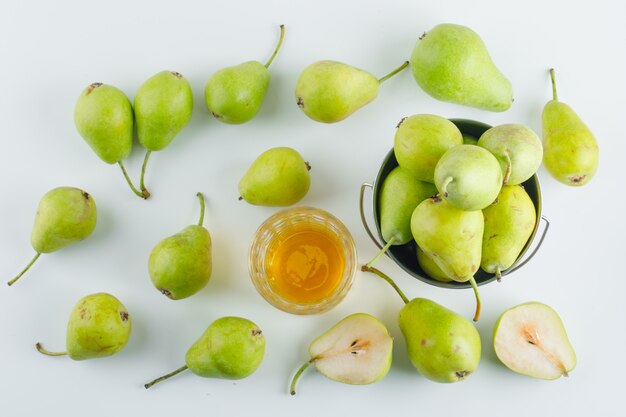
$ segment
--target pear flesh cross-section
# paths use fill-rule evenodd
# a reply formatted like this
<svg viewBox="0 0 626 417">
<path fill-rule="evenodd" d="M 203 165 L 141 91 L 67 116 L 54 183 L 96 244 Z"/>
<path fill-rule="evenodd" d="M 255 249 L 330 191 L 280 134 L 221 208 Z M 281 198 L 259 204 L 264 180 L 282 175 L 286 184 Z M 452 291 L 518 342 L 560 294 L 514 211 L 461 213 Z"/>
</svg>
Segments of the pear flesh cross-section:
<svg viewBox="0 0 626 417">
<path fill-rule="evenodd" d="M 552 380 L 567 375 L 576 365 L 576 356 L 568 338 L 562 322 L 557 313 L 547 305 L 536 302 L 531 302 L 514 307 L 504 312 L 496 324 L 494 334 L 494 349 L 499 359 L 509 368 L 518 373 L 538 378 Z"/>
</svg>

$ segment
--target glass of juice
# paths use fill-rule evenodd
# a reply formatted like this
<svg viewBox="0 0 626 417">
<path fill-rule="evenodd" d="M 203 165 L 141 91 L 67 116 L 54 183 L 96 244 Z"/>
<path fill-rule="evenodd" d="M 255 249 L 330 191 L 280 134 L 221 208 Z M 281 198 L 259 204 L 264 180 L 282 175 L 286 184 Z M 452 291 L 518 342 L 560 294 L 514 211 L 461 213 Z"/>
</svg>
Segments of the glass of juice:
<svg viewBox="0 0 626 417">
<path fill-rule="evenodd" d="M 284 311 L 295 314 L 315 314 L 329 310 L 343 299 L 351 287 L 355 274 L 357 261 L 356 246 L 350 233 L 343 223 L 333 215 L 321 209 L 301 206 L 283 210 L 270 217 L 259 227 L 254 236 L 249 255 L 249 267 L 251 278 L 258 292 L 271 304 Z"/>
</svg>

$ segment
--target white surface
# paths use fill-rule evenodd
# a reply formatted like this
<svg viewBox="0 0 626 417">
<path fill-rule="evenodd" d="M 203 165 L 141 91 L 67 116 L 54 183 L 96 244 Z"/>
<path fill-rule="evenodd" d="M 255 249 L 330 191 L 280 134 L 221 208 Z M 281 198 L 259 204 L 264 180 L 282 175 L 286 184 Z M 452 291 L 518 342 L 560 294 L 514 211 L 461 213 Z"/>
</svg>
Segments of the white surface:
<svg viewBox="0 0 626 417">
<path fill-rule="evenodd" d="M 88 241 L 43 257 L 15 287 L 0 286 L 0 414 L 5 415 L 158 415 L 376 415 L 399 416 L 406 412 L 424 415 L 617 415 L 621 409 L 626 281 L 623 267 L 626 205 L 623 192 L 624 124 L 626 5 L 611 1 L 576 2 L 422 1 L 268 1 L 264 2 L 112 1 L 3 2 L 0 8 L 0 113 L 2 117 L 0 164 L 0 275 L 8 281 L 33 257 L 29 236 L 37 202 L 46 191 L 61 184 L 83 187 L 94 195 L 99 211 L 98 228 Z M 402 302 L 384 282 L 360 272 L 347 299 L 330 313 L 302 318 L 275 310 L 256 293 L 247 274 L 247 248 L 253 232 L 275 209 L 253 207 L 237 200 L 237 181 L 254 158 L 269 147 L 285 145 L 298 149 L 312 165 L 312 189 L 302 203 L 326 209 L 341 218 L 354 234 L 362 262 L 376 254 L 358 218 L 358 190 L 362 181 L 372 181 L 384 156 L 392 145 L 395 125 L 403 116 L 426 112 L 451 117 L 471 118 L 493 124 L 519 121 L 540 132 L 540 110 L 551 94 L 547 68 L 556 67 L 560 98 L 571 105 L 597 134 L 602 158 L 597 176 L 581 190 L 562 186 L 540 169 L 544 211 L 553 224 L 537 258 L 501 283 L 481 287 L 485 310 L 477 326 L 483 339 L 483 357 L 478 371 L 463 383 L 444 385 L 428 381 L 412 370 L 396 320 Z M 408 70 L 383 85 L 377 100 L 339 124 L 325 125 L 308 120 L 295 105 L 293 89 L 300 70 L 317 59 L 338 59 L 381 76 L 408 58 L 418 36 L 440 22 L 462 23 L 479 32 L 495 61 L 514 84 L 515 104 L 506 113 L 491 113 L 436 101 L 419 89 Z M 152 156 L 147 182 L 154 197 L 144 202 L 130 193 L 117 167 L 102 163 L 75 132 L 72 116 L 75 100 L 84 87 L 95 80 L 116 85 L 132 97 L 144 79 L 163 69 L 177 70 L 190 79 L 197 104 L 191 122 L 167 149 Z M 358 310 L 380 317 L 395 337 L 393 366 L 387 377 L 374 385 L 360 387 L 331 382 L 310 368 L 302 378 L 295 399 L 286 394 L 289 379 L 304 359 L 309 341 L 343 317 Z M 503 309 L 531 299 L 549 303 L 562 317 L 578 356 L 578 365 L 569 378 L 548 382 L 516 375 L 498 362 L 490 342 L 494 322 Z M 141 384 L 183 364 L 185 352 L 211 321 L 223 315 L 240 315 L 258 322 L 267 337 L 267 354 L 257 374 L 241 381 L 205 380 L 187 372 L 147 392 Z M 206 223 L 213 236 L 215 267 L 210 285 L 191 299 L 172 302 L 153 289 L 147 274 L 147 256 L 156 242 L 197 220 L 197 190 L 208 196 Z M 114 358 L 81 362 L 42 356 L 33 347 L 38 340 L 51 349 L 63 349 L 68 312 L 80 297 L 98 291 L 112 292 L 126 304 L 133 318 L 133 335 L 127 347 Z M 271 67 L 272 81 L 263 107 L 256 120 L 241 126 L 223 125 L 209 117 L 203 102 L 203 87 L 211 72 L 250 59 L 267 60 L 283 23 L 287 30 L 283 48 Z M 420 283 L 383 258 L 378 266 L 392 275 L 409 296 L 430 297 L 470 318 L 474 304 L 471 291 L 443 290 Z M 144 151 L 137 145 L 126 165 L 136 181 Z"/>
</svg>

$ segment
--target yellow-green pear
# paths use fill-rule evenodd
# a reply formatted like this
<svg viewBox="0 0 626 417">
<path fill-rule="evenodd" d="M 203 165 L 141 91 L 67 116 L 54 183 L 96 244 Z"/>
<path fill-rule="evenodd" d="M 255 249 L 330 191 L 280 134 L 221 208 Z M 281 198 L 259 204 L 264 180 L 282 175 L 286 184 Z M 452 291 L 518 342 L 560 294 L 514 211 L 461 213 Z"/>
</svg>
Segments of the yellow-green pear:
<svg viewBox="0 0 626 417">
<path fill-rule="evenodd" d="M 464 380 L 476 370 L 479 364 L 481 355 L 481 340 L 478 332 L 472 323 L 468 320 L 454 312 L 429 299 L 419 298 L 409 300 L 391 278 L 378 269 L 364 265 L 361 270 L 373 273 L 384 279 L 394 288 L 405 304 L 399 313 L 398 320 L 399 326 L 405 338 L 407 353 L 412 364 L 424 377 L 437 382 L 450 383 Z"/>
<path fill-rule="evenodd" d="M 299 108 L 311 119 L 325 123 L 334 123 L 344 119 L 376 98 L 381 83 L 399 72 L 407 66 L 407 62 L 389 74 L 379 79 L 370 73 L 352 66 L 337 61 L 323 60 L 314 63 L 305 68 L 300 75 L 297 81 L 295 92 L 296 101 Z"/>
<path fill-rule="evenodd" d="M 96 206 L 92 196 L 84 190 L 74 187 L 65 186 L 52 189 L 43 196 L 38 205 L 34 223 L 31 234 L 31 244 L 36 254 L 27 266 L 14 278 L 7 285 L 12 285 L 32 266 L 42 253 L 52 253 L 64 247 L 83 240 L 90 236 L 96 226 L 97 216 Z"/>
<path fill-rule="evenodd" d="M 392 363 L 392 351 L 393 339 L 384 324 L 371 315 L 363 313 L 355 313 L 344 318 L 323 334 L 315 339 L 309 346 L 310 359 L 301 366 L 293 378 L 290 387 L 291 396 L 296 394 L 296 383 L 303 372 L 313 363 L 318 371 L 330 379 L 347 384 L 362 385 L 374 383 L 387 375 Z"/>
<path fill-rule="evenodd" d="M 201 214 L 197 225 L 190 225 L 178 233 L 162 240 L 154 247 L 150 255 L 148 263 L 149 274 L 154 285 L 158 290 L 170 299 L 177 300 L 189 297 L 205 287 L 210 278 L 212 270 L 212 264 L 211 237 L 207 229 L 203 227 L 204 212 L 205 206 L 204 199 L 201 193 L 197 193 L 201 206 Z"/>
<path fill-rule="evenodd" d="M 569 105 L 558 101 L 553 68 L 550 70 L 553 92 L 553 100 L 549 101 L 544 107 L 542 115 L 543 141 L 544 154 L 543 163 L 550 174 L 559 181 L 569 186 L 581 186 L 589 182 L 594 175 L 598 167 L 599 153 L 598 143 L 590 130 Z"/>
<path fill-rule="evenodd" d="M 495 156 L 485 149 L 479 146 L 462 144 L 447 151 L 437 163 L 434 174 L 435 184 L 442 197 L 451 204 L 460 209 L 468 211 L 480 210 L 488 206 L 496 199 L 503 182 L 503 176 L 500 165 Z"/>
<path fill-rule="evenodd" d="M 494 327 L 493 344 L 496 355 L 505 366 L 518 373 L 537 378 L 549 380 L 557 379 L 563 376 L 567 377 L 576 365 L 576 355 L 559 315 L 548 305 L 538 302 L 529 302 L 518 305 L 507 310 L 500 316 Z"/>
<path fill-rule="evenodd" d="M 144 183 L 146 168 L 151 152 L 161 150 L 170 144 L 174 138 L 187 124 L 192 116 L 193 108 L 193 97 L 191 87 L 187 79 L 179 73 L 174 71 L 161 71 L 148 79 L 140 86 L 135 96 L 134 105 L 138 139 L 141 145 L 147 149 L 141 173 L 140 186 L 142 193 L 149 195 Z"/>
<path fill-rule="evenodd" d="M 459 209 L 437 195 L 425 200 L 416 207 L 411 219 L 411 230 L 417 244 L 437 265 L 448 277 L 457 282 L 470 282 L 476 297 L 476 312 L 473 320 L 477 321 L 480 314 L 481 305 L 478 291 L 474 276 L 480 265 L 484 224 L 483 214 L 480 210 L 468 211 Z"/>
<path fill-rule="evenodd" d="M 513 100 L 511 83 L 498 69 L 492 60 L 484 43 L 477 33 L 467 27 L 454 24 L 439 24 L 422 36 L 415 46 L 410 61 L 414 78 L 424 91 L 436 99 L 492 111 L 506 111 L 511 105 Z"/>
<path fill-rule="evenodd" d="M 207 82 L 204 92 L 206 105 L 210 113 L 218 120 L 225 123 L 234 124 L 244 123 L 254 118 L 260 109 L 270 82 L 270 74 L 268 70 L 282 43 L 284 35 L 284 25 L 280 25 L 281 30 L 279 41 L 274 52 L 266 64 L 256 61 L 248 61 L 235 66 L 228 67 L 221 69 L 212 75 Z"/>
<path fill-rule="evenodd" d="M 427 114 L 417 114 L 401 120 L 397 128 L 394 140 L 394 153 L 399 165 L 412 173 L 418 180 L 434 183 L 434 172 L 439 159 L 450 149 L 463 143 L 463 137 L 460 131 L 454 123 L 440 116 Z"/>
<path fill-rule="evenodd" d="M 261 154 L 253 163 L 240 181 L 238 187 L 241 198 L 252 205 L 271 206 L 290 206 L 301 200 L 308 192 L 310 185 L 310 166 L 296 150 L 286 147 L 277 147 L 268 150 Z"/>
<path fill-rule="evenodd" d="M 81 360 L 105 357 L 113 355 L 121 351 L 128 341 L 131 333 L 131 318 L 126 308 L 117 298 L 107 293 L 96 293 L 82 298 L 75 306 L 72 311 L 68 322 L 65 352 L 49 352 L 38 342 L 35 347 L 42 353 L 51 356 L 61 356 L 66 355 L 75 360 Z"/>
<path fill-rule="evenodd" d="M 211 324 L 202 335 L 188 350 L 185 359 L 186 365 L 170 373 L 156 379 L 144 385 L 146 389 L 187 369 L 191 370 L 195 374 L 202 377 L 212 378 L 229 379 L 235 380 L 247 377 L 256 371 L 260 365 L 264 356 L 265 348 L 265 339 L 260 328 L 253 322 L 244 318 L 228 316 L 218 319 Z"/>
<path fill-rule="evenodd" d="M 517 259 L 520 253 L 527 243 L 536 225 L 536 212 L 533 202 L 522 186 L 518 185 L 503 186 L 496 201 L 491 205 L 483 209 L 484 225 L 481 266 L 486 272 L 493 274 L 500 280 L 503 271 L 511 267 Z"/>
</svg>

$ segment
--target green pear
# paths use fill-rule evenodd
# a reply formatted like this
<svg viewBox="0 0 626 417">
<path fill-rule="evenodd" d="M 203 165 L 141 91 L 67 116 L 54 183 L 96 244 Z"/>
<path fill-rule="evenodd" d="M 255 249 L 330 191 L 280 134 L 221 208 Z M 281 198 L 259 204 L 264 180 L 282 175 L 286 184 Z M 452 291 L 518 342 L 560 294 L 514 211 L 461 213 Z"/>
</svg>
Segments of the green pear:
<svg viewBox="0 0 626 417">
<path fill-rule="evenodd" d="M 392 351 L 393 339 L 388 332 L 384 324 L 374 317 L 363 313 L 355 313 L 344 318 L 312 342 L 309 347 L 310 359 L 302 365 L 293 378 L 290 387 L 291 396 L 296 394 L 295 386 L 302 373 L 312 364 L 324 375 L 330 379 L 344 383 L 358 385 L 371 384 L 383 378 L 389 371 L 392 361 Z"/>
<path fill-rule="evenodd" d="M 270 74 L 268 70 L 282 43 L 284 35 L 284 25 L 280 25 L 281 30 L 279 41 L 274 52 L 266 64 L 255 61 L 248 61 L 238 65 L 224 68 L 213 74 L 208 80 L 204 91 L 207 108 L 217 120 L 231 124 L 240 124 L 248 121 L 255 117 L 262 104 L 270 82 Z"/>
<path fill-rule="evenodd" d="M 429 277 L 441 282 L 449 282 L 453 280 L 445 274 L 437 264 L 419 247 L 417 247 L 417 257 L 418 263 L 421 268 Z"/>
<path fill-rule="evenodd" d="M 470 321 L 433 301 L 422 298 L 416 298 L 410 301 L 390 277 L 377 269 L 364 265 L 361 270 L 374 273 L 389 283 L 396 291 L 405 303 L 398 316 L 399 326 L 405 338 L 407 351 L 410 360 L 413 365 L 424 377 L 437 382 L 449 383 L 464 380 L 476 370 L 479 364 L 481 355 L 481 340 L 478 332 Z"/>
<path fill-rule="evenodd" d="M 72 311 L 68 322 L 65 352 L 52 352 L 45 350 L 39 342 L 35 346 L 41 353 L 51 356 L 58 356 L 67 355 L 74 360 L 81 360 L 105 357 L 113 355 L 122 350 L 128 341 L 131 333 L 131 318 L 126 308 L 118 299 L 108 293 L 96 293 L 82 298 L 75 306 Z"/>
<path fill-rule="evenodd" d="M 95 203 L 91 195 L 85 191 L 74 187 L 58 187 L 47 192 L 39 202 L 31 235 L 31 244 L 36 253 L 35 257 L 31 261 L 16 277 L 9 281 L 7 285 L 12 285 L 32 266 L 42 253 L 50 253 L 87 238 L 95 230 L 97 216 Z"/>
<path fill-rule="evenodd" d="M 268 150 L 261 154 L 253 163 L 240 181 L 238 187 L 241 198 L 252 205 L 271 206 L 290 206 L 301 200 L 308 192 L 310 185 L 310 166 L 296 150 L 286 147 L 277 147 Z"/>
<path fill-rule="evenodd" d="M 470 282 L 474 290 L 477 305 L 474 320 L 478 320 L 481 306 L 478 290 L 473 276 L 480 266 L 484 223 L 483 215 L 480 210 L 470 211 L 461 210 L 450 204 L 439 196 L 435 196 L 425 200 L 416 207 L 411 219 L 411 230 L 417 244 L 437 265 L 448 277 L 457 282 Z"/>
<path fill-rule="evenodd" d="M 541 141 L 533 130 L 521 124 L 505 124 L 490 128 L 485 132 L 481 136 L 477 144 L 491 152 L 497 158 L 503 173 L 503 184 L 514 185 L 520 184 L 527 180 L 535 174 L 543 158 L 543 150 Z"/>
<path fill-rule="evenodd" d="M 381 250 L 367 265 L 372 265 L 393 245 L 403 245 L 413 240 L 410 225 L 411 216 L 415 208 L 423 200 L 437 193 L 435 186 L 431 183 L 417 180 L 412 173 L 397 165 L 386 177 L 382 183 L 379 197 L 380 225 L 381 234 L 386 244 Z"/>
<path fill-rule="evenodd" d="M 303 70 L 297 81 L 295 92 L 298 107 L 309 117 L 314 120 L 325 123 L 333 123 L 343 120 L 354 112 L 372 101 L 376 98 L 381 83 L 399 72 L 407 66 L 407 62 L 389 74 L 379 79 L 368 72 L 343 63 L 328 60 L 324 60 L 313 63 Z"/>
<path fill-rule="evenodd" d="M 444 199 L 457 208 L 468 211 L 481 210 L 491 204 L 496 198 L 502 186 L 503 176 L 499 162 L 490 152 L 479 146 L 462 144 L 447 151 L 441 158 L 435 168 L 435 185 Z"/>
<path fill-rule="evenodd" d="M 399 123 L 394 140 L 394 153 L 400 166 L 414 174 L 418 180 L 434 183 L 434 171 L 438 161 L 450 148 L 463 144 L 463 138 L 461 132 L 454 123 L 440 116 L 425 114 L 417 114 L 404 119 Z"/>
<path fill-rule="evenodd" d="M 124 93 L 115 87 L 101 83 L 93 83 L 83 90 L 76 103 L 74 111 L 74 122 L 79 133 L 101 160 L 110 164 L 117 163 L 120 167 L 123 174 L 132 191 L 138 196 L 145 199 L 149 197 L 149 193 L 143 193 L 135 188 L 127 173 L 122 160 L 130 155 L 133 140 L 134 120 L 133 110 L 130 102 Z"/>
<path fill-rule="evenodd" d="M 171 299 L 177 300 L 189 297 L 205 287 L 211 277 L 212 267 L 211 238 L 207 229 L 203 227 L 204 209 L 204 199 L 201 193 L 197 193 L 201 206 L 200 220 L 197 225 L 190 225 L 178 233 L 164 239 L 155 246 L 150 255 L 148 263 L 149 274 L 154 285 L 159 291 Z"/>
<path fill-rule="evenodd" d="M 101 160 L 109 164 L 117 163 L 130 155 L 133 137 L 133 111 L 130 102 L 124 93 L 116 87 L 100 83 L 93 83 L 83 90 L 76 103 L 74 111 L 74 122 L 79 133 Z"/>
<path fill-rule="evenodd" d="M 174 138 L 187 124 L 192 116 L 193 106 L 193 97 L 191 87 L 187 79 L 177 72 L 171 71 L 161 71 L 148 79 L 142 84 L 135 95 L 134 106 L 139 143 L 147 149 L 141 173 L 140 186 L 142 194 L 149 195 L 144 183 L 146 168 L 151 152 L 161 150 L 170 144 Z"/>
<path fill-rule="evenodd" d="M 236 317 L 223 317 L 213 322 L 202 335 L 188 350 L 186 356 L 186 365 L 170 373 L 156 379 L 144 385 L 146 389 L 187 369 L 191 370 L 195 374 L 202 377 L 226 379 L 242 379 L 254 373 L 261 364 L 265 350 L 265 339 L 262 332 L 256 324 L 244 318 Z"/>
<path fill-rule="evenodd" d="M 497 112 L 508 110 L 513 100 L 511 83 L 498 69 L 493 62 L 482 39 L 473 31 L 467 27 L 453 24 L 439 24 L 421 37 L 414 48 L 410 61 L 414 78 L 423 90 L 436 99 Z"/>
<path fill-rule="evenodd" d="M 567 185 L 574 186 L 581 186 L 589 182 L 594 175 L 598 167 L 599 151 L 597 142 L 592 132 L 572 109 L 566 104 L 558 100 L 553 68 L 550 71 L 553 90 L 553 99 L 544 106 L 542 117 L 544 155 L 543 162 L 546 168 L 555 179 Z"/>
<path fill-rule="evenodd" d="M 528 241 L 536 225 L 536 212 L 533 202 L 522 186 L 517 185 L 503 186 L 495 203 L 483 209 L 484 225 L 481 266 L 486 272 L 494 274 L 500 280 L 502 272 L 511 267 L 515 262 Z"/>
<path fill-rule="evenodd" d="M 564 326 L 558 314 L 549 306 L 538 302 L 528 302 L 511 308 L 505 311 L 496 322 L 494 330 L 493 342 L 495 353 L 503 364 L 515 372 L 532 377 L 550 380 L 557 379 L 562 376 L 567 376 L 576 367 L 576 355 L 569 340 Z"/>
<path fill-rule="evenodd" d="M 144 82 L 137 91 L 134 101 L 138 137 L 140 144 L 150 151 L 159 151 L 166 147 L 173 139 L 187 124 L 191 117 L 193 109 L 193 100 L 192 91 L 188 80 L 179 73 L 172 71 L 161 71 Z"/>
</svg>

